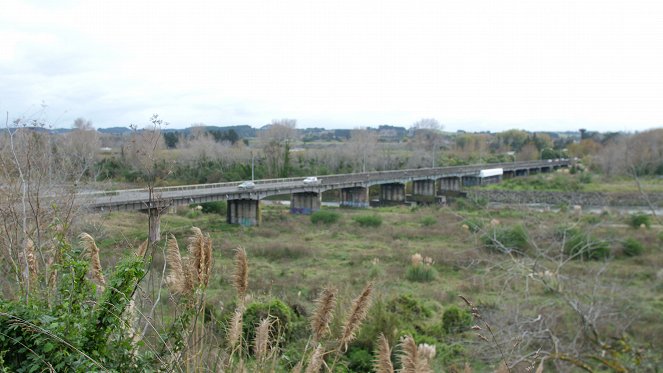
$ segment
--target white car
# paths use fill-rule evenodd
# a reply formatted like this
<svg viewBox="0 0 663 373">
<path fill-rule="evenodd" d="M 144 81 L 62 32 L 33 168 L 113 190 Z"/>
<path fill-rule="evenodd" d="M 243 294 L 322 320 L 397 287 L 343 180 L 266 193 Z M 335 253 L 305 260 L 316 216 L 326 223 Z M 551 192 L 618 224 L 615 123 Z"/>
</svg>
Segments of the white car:
<svg viewBox="0 0 663 373">
<path fill-rule="evenodd" d="M 255 183 L 252 181 L 246 181 L 240 184 L 239 184 L 237 188 L 241 190 L 252 189 L 255 187 Z"/>
<path fill-rule="evenodd" d="M 303 183 L 309 185 L 314 184 L 318 184 L 322 181 L 321 180 L 314 176 L 310 177 L 308 177 L 303 180 Z"/>
</svg>

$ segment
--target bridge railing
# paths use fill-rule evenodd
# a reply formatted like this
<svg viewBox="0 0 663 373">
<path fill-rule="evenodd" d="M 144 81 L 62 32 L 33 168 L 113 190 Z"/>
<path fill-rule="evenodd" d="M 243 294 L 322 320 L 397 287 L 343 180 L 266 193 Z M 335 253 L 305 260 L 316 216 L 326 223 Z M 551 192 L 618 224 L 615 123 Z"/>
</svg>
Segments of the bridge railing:
<svg viewBox="0 0 663 373">
<path fill-rule="evenodd" d="M 379 171 L 361 173 L 345 174 L 319 175 L 318 178 L 322 180 L 328 180 L 353 178 L 363 178 L 368 181 L 383 178 L 386 176 L 401 176 L 405 174 L 409 177 L 420 177 L 433 176 L 439 172 L 452 172 L 465 173 L 488 168 L 499 168 L 512 169 L 529 167 L 563 165 L 569 164 L 569 160 L 565 159 L 557 161 L 524 161 L 514 162 L 492 163 L 477 165 L 467 165 L 427 168 Z M 230 182 L 203 184 L 185 185 L 179 186 L 159 187 L 152 189 L 156 193 L 162 193 L 172 191 L 180 191 L 210 189 L 229 187 L 236 187 L 244 181 Z M 136 193 L 145 193 L 149 192 L 149 188 L 138 188 L 134 189 L 130 189 L 111 191 L 87 192 L 78 194 L 83 197 L 104 197 L 117 196 L 121 194 Z M 303 181 L 303 177 L 292 177 L 290 178 L 264 179 L 254 180 L 255 185 L 278 183 Z"/>
</svg>

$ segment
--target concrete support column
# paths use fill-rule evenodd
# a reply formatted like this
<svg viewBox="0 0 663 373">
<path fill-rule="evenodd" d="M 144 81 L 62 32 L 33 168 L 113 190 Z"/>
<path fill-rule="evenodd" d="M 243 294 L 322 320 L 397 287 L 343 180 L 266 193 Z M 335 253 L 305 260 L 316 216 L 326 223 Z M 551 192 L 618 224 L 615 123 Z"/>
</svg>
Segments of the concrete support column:
<svg viewBox="0 0 663 373">
<path fill-rule="evenodd" d="M 405 185 L 400 183 L 391 183 L 387 184 L 380 184 L 380 203 L 388 202 L 396 202 L 400 203 L 405 201 Z"/>
<path fill-rule="evenodd" d="M 237 224 L 245 226 L 252 226 L 260 224 L 260 201 L 256 199 L 236 199 L 236 200 L 227 200 L 227 222 L 230 224 Z"/>
<path fill-rule="evenodd" d="M 321 205 L 321 193 L 313 192 L 303 192 L 301 193 L 293 193 L 291 196 L 290 212 L 294 214 L 311 214 L 314 212 L 319 210 Z"/>
<path fill-rule="evenodd" d="M 503 179 L 509 179 L 515 177 L 515 171 L 504 171 L 503 174 Z"/>
<path fill-rule="evenodd" d="M 435 186 L 436 183 L 435 180 L 414 180 L 412 186 L 412 194 L 414 195 L 431 196 L 435 196 L 436 191 Z M 445 179 L 441 179 L 441 181 Z"/>
<path fill-rule="evenodd" d="M 369 207 L 369 191 L 367 187 L 351 187 L 349 188 L 341 188 L 340 195 L 341 199 L 340 204 L 341 207 L 355 207 L 364 208 Z"/>
</svg>

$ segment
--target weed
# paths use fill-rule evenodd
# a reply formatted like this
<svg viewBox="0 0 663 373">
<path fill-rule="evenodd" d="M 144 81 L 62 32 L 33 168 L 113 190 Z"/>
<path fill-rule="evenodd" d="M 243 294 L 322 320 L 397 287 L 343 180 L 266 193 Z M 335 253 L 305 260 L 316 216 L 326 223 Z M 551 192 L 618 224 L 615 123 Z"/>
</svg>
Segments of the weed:
<svg viewBox="0 0 663 373">
<path fill-rule="evenodd" d="M 362 227 L 371 227 L 375 228 L 379 227 L 382 223 L 383 221 L 381 216 L 375 215 L 361 215 L 353 217 L 353 220 L 357 223 Z"/>
<path fill-rule="evenodd" d="M 336 211 L 324 210 L 318 210 L 313 213 L 310 218 L 312 223 L 315 224 L 323 223 L 324 224 L 332 224 L 337 222 L 340 218 L 340 214 Z"/>
<path fill-rule="evenodd" d="M 635 213 L 637 214 L 631 214 L 629 218 L 629 225 L 633 228 L 637 229 L 644 226 L 644 227 L 649 228 L 650 228 L 651 224 L 651 218 L 649 215 L 640 213 Z"/>
<path fill-rule="evenodd" d="M 630 257 L 641 255 L 644 251 L 644 246 L 640 241 L 636 239 L 631 237 L 626 239 L 623 243 L 623 255 Z"/>
</svg>

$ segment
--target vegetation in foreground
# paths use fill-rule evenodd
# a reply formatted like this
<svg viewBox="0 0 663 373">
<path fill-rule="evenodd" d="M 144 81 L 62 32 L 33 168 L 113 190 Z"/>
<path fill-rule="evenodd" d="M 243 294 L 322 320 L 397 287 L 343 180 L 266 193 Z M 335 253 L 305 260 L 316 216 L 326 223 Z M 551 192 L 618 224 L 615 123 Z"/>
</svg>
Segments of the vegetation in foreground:
<svg viewBox="0 0 663 373">
<path fill-rule="evenodd" d="M 185 369 L 289 371 L 321 362 L 320 370 L 365 372 L 376 371 L 375 356 L 382 351 L 382 363 L 403 370 L 406 354 L 435 371 L 521 369 L 541 366 L 557 371 L 654 370 L 660 363 L 663 282 L 660 225 L 633 230 L 630 216 L 498 210 L 394 207 L 374 209 L 372 214 L 346 209 L 323 209 L 338 217 L 324 223 L 312 223 L 310 217 L 290 215 L 284 207 L 265 207 L 262 226 L 247 228 L 225 225 L 223 216 L 207 212 L 191 218 L 188 210 L 163 216 L 163 230 L 174 236 L 151 247 L 146 261 L 124 249 L 139 246 L 147 226 L 143 215 L 118 212 L 97 217 L 76 228 L 90 232 L 96 239 L 105 284 L 83 274 L 98 266 L 81 255 L 89 249 L 61 245 L 64 258 L 58 272 L 60 287 L 34 289 L 30 296 L 1 304 L 6 333 L 1 340 L 5 366 L 16 367 L 14 358 L 22 356 L 34 366 L 58 362 L 120 370 L 129 365 L 145 371 L 166 365 L 175 370 Z M 187 269 L 195 256 L 177 259 L 176 243 L 189 235 L 191 225 L 208 232 L 215 248 L 205 287 L 197 280 L 187 285 Z M 369 282 L 372 304 L 352 339 L 344 339 L 346 325 L 361 295 L 366 293 Z M 317 318 L 326 321 L 323 333 L 315 337 L 310 323 Z M 381 225 L 360 225 L 356 217 L 380 217 Z M 40 348 L 24 348 L 21 356 L 13 354 L 22 338 Z M 269 348 L 256 350 L 259 333 L 266 333 Z M 319 315 L 320 304 L 335 294 L 325 317 Z M 100 341 L 115 340 L 112 351 Z M 113 305 L 105 317 L 103 304 Z M 130 259 L 115 261 L 124 252 Z M 80 278 L 80 284 L 65 279 Z M 68 298 L 75 289 L 78 298 Z M 96 328 L 102 321 L 109 327 Z"/>
</svg>

